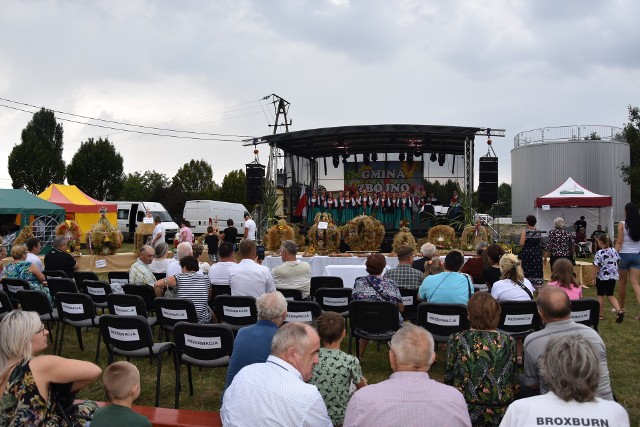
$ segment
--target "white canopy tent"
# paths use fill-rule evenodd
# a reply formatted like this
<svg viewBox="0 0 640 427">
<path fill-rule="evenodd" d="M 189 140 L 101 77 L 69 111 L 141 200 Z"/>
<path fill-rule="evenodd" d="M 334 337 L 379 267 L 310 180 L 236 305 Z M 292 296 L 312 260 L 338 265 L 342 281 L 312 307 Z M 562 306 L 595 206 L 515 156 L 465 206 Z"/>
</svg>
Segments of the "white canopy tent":
<svg viewBox="0 0 640 427">
<path fill-rule="evenodd" d="M 536 198 L 535 202 L 537 222 L 536 226 L 539 230 L 548 231 L 554 229 L 554 220 L 559 217 L 563 218 L 567 226 L 571 225 L 583 215 L 587 224 L 587 238 L 596 229 L 597 225 L 602 225 L 603 229 L 609 233 L 613 233 L 613 212 L 611 196 L 597 194 L 585 188 L 569 177 L 565 182 L 549 194 Z"/>
</svg>

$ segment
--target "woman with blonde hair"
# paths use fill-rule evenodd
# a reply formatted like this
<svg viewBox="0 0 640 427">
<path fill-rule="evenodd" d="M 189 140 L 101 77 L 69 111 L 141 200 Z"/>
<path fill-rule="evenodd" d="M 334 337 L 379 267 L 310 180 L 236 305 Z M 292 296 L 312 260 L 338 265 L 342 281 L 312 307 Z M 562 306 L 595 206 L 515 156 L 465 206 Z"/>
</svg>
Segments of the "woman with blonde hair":
<svg viewBox="0 0 640 427">
<path fill-rule="evenodd" d="M 438 256 L 424 262 L 424 269 L 423 280 L 430 275 L 434 275 L 440 273 L 444 271 L 444 266 Z"/>
<path fill-rule="evenodd" d="M 553 265 L 552 270 L 551 281 L 546 285 L 559 287 L 565 291 L 569 297 L 570 300 L 580 299 L 582 296 L 582 287 L 580 283 L 578 283 L 574 275 L 573 266 L 569 260 L 565 259 L 558 259 Z"/>
<path fill-rule="evenodd" d="M 0 406 L 0 425 L 9 427 L 26 425 L 53 426 L 71 425 L 84 426 L 90 419 L 97 406 L 94 401 L 86 401 L 66 407 L 61 402 L 73 402 L 75 393 L 96 380 L 102 372 L 98 366 L 90 362 L 64 358 L 52 355 L 37 355 L 47 348 L 49 332 L 41 322 L 37 313 L 15 310 L 4 317 L 0 324 L 0 393 L 2 397 L 2 406 Z M 64 414 L 59 410 L 60 406 L 65 407 Z"/>
<path fill-rule="evenodd" d="M 529 280 L 524 277 L 524 273 L 519 260 L 514 254 L 506 253 L 501 257 L 499 262 L 502 279 L 494 283 L 491 289 L 491 295 L 498 301 L 513 300 L 533 300 L 534 289 Z"/>
</svg>

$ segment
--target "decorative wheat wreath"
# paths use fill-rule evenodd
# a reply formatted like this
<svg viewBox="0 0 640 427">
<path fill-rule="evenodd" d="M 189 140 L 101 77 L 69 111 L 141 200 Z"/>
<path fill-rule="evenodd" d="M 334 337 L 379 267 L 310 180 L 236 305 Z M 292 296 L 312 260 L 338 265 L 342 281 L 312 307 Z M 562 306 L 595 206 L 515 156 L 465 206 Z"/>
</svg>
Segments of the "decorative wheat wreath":
<svg viewBox="0 0 640 427">
<path fill-rule="evenodd" d="M 12 246 L 24 245 L 29 238 L 31 238 L 35 237 L 32 231 L 31 226 L 27 225 L 20 231 L 20 232 L 14 241 L 13 240 Z"/>
<path fill-rule="evenodd" d="M 122 242 L 120 235 L 117 229 L 113 227 L 106 217 L 107 211 L 105 207 L 101 207 L 99 211 L 101 213 L 101 217 L 97 223 L 92 226 L 91 230 L 87 235 L 87 246 L 90 247 L 92 252 L 97 255 L 114 255 L 121 246 Z"/>
<path fill-rule="evenodd" d="M 331 214 L 324 212 L 316 214 L 314 226 L 313 224 L 307 234 L 309 241 L 309 247 L 307 252 L 310 254 L 326 255 L 337 252 L 340 244 L 341 233 L 339 228 L 334 223 Z M 319 223 L 326 222 L 328 227 L 325 229 L 319 229 Z"/>
<path fill-rule="evenodd" d="M 62 236 L 67 238 L 68 251 L 72 253 L 79 253 L 80 249 L 80 245 L 81 231 L 78 225 L 75 221 L 70 220 L 66 220 L 56 227 L 55 232 L 56 236 Z"/>
<path fill-rule="evenodd" d="M 343 228 L 344 239 L 352 251 L 377 251 L 382 243 L 385 233 L 385 229 L 381 222 L 374 218 L 364 215 L 360 215 L 348 222 Z"/>
<path fill-rule="evenodd" d="M 413 248 L 414 252 L 416 251 L 417 247 L 417 243 L 409 228 L 404 225 L 394 237 L 392 247 L 394 252 L 398 253 L 397 252 L 400 247 L 404 245 L 407 245 Z"/>
<path fill-rule="evenodd" d="M 455 231 L 452 227 L 445 225 L 438 225 L 430 228 L 428 235 L 428 241 L 433 243 L 438 249 L 451 249 L 456 241 L 455 235 Z"/>
<path fill-rule="evenodd" d="M 466 226 L 461 235 L 460 241 L 461 249 L 466 250 L 475 250 L 476 245 L 481 242 L 488 242 L 488 234 L 486 228 L 483 226 L 476 227 L 474 224 L 473 226 Z M 479 232 L 476 234 L 476 230 Z"/>
<path fill-rule="evenodd" d="M 280 219 L 276 224 L 269 228 L 264 238 L 265 248 L 270 251 L 278 251 L 282 244 L 286 240 L 295 240 L 295 229 L 290 225 L 283 219 Z"/>
</svg>

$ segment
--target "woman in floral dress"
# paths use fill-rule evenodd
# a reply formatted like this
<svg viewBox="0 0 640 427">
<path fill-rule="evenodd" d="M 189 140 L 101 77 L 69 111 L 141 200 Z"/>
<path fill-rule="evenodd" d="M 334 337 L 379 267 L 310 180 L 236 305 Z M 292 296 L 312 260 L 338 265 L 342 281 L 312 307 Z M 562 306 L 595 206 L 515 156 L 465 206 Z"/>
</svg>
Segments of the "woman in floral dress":
<svg viewBox="0 0 640 427">
<path fill-rule="evenodd" d="M 386 258 L 382 255 L 378 253 L 369 256 L 365 264 L 368 275 L 356 279 L 352 295 L 352 300 L 383 301 L 392 302 L 397 304 L 399 312 L 400 326 L 402 326 L 402 318 L 401 313 L 404 309 L 400 292 L 395 282 L 392 280 L 382 277 L 386 263 Z M 369 340 L 360 338 L 360 353 L 358 357 L 362 357 Z"/>
<path fill-rule="evenodd" d="M 520 238 L 521 251 L 518 257 L 520 258 L 525 277 L 530 281 L 537 291 L 543 284 L 543 262 L 542 251 L 540 247 L 540 243 L 542 235 L 540 231 L 535 228 L 538 219 L 533 215 L 528 215 L 526 218 L 527 225 L 526 229 L 522 231 Z"/>
<path fill-rule="evenodd" d="M 560 258 L 565 258 L 571 261 L 572 265 L 575 265 L 574 252 L 575 239 L 573 235 L 565 230 L 564 231 L 565 222 L 563 218 L 559 217 L 554 220 L 554 230 L 550 231 L 545 251 L 550 254 L 550 267 L 552 268 L 555 261 Z"/>
<path fill-rule="evenodd" d="M 26 260 L 28 252 L 26 245 L 16 245 L 12 247 L 11 255 L 14 261 L 6 266 L 5 277 L 10 278 L 26 280 L 32 290 L 38 290 L 44 292 L 52 305 L 55 304 L 46 285 L 46 278 L 36 265 Z"/>
<path fill-rule="evenodd" d="M 515 398 L 519 384 L 516 363 L 516 345 L 513 339 L 507 335 L 496 330 L 501 311 L 499 303 L 487 292 L 477 292 L 468 301 L 468 313 L 471 329 L 450 335 L 447 346 L 444 382 L 458 389 L 465 397 L 471 421 L 474 426 L 499 426 L 508 406 Z"/>
</svg>

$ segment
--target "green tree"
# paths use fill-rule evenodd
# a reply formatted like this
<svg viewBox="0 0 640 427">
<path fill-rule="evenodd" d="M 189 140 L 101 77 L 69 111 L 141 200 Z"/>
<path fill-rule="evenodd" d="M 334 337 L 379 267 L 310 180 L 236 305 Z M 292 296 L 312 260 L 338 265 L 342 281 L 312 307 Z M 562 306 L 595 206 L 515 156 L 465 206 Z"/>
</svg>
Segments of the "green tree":
<svg viewBox="0 0 640 427">
<path fill-rule="evenodd" d="M 241 168 L 230 172 L 224 176 L 221 186 L 219 199 L 222 201 L 240 203 L 246 206 L 247 202 L 246 191 L 246 177 L 245 173 Z"/>
<path fill-rule="evenodd" d="M 122 188 L 120 195 L 119 200 L 144 201 L 160 201 L 164 193 L 168 190 L 171 185 L 171 180 L 164 174 L 151 170 L 143 173 L 137 172 L 127 174 L 124 176 Z"/>
<path fill-rule="evenodd" d="M 210 199 L 214 198 L 219 190 L 219 186 L 213 181 L 213 172 L 210 164 L 204 160 L 192 160 L 188 163 L 184 164 L 177 172 L 172 179 L 172 185 L 180 192 L 188 197 L 188 199 Z"/>
<path fill-rule="evenodd" d="M 76 185 L 83 191 L 98 200 L 117 200 L 122 187 L 123 177 L 123 159 L 109 140 L 100 138 L 96 141 L 91 137 L 87 141 L 83 142 L 67 168 L 67 183 Z"/>
<path fill-rule="evenodd" d="M 63 130 L 62 125 L 57 123 L 53 112 L 44 108 L 35 113 L 21 134 L 21 144 L 14 146 L 8 158 L 8 170 L 11 177 L 13 188 L 23 188 L 32 193 L 37 194 L 41 192 L 52 183 L 63 183 L 65 178 L 65 164 L 62 158 L 63 146 Z"/>
<path fill-rule="evenodd" d="M 623 163 L 619 166 L 621 172 L 621 176 L 626 183 L 630 185 L 631 191 L 631 201 L 635 203 L 640 202 L 640 111 L 638 107 L 634 107 L 628 106 L 629 116 L 629 123 L 626 124 L 623 130 L 623 137 L 630 146 L 630 163 L 627 165 Z"/>
</svg>

